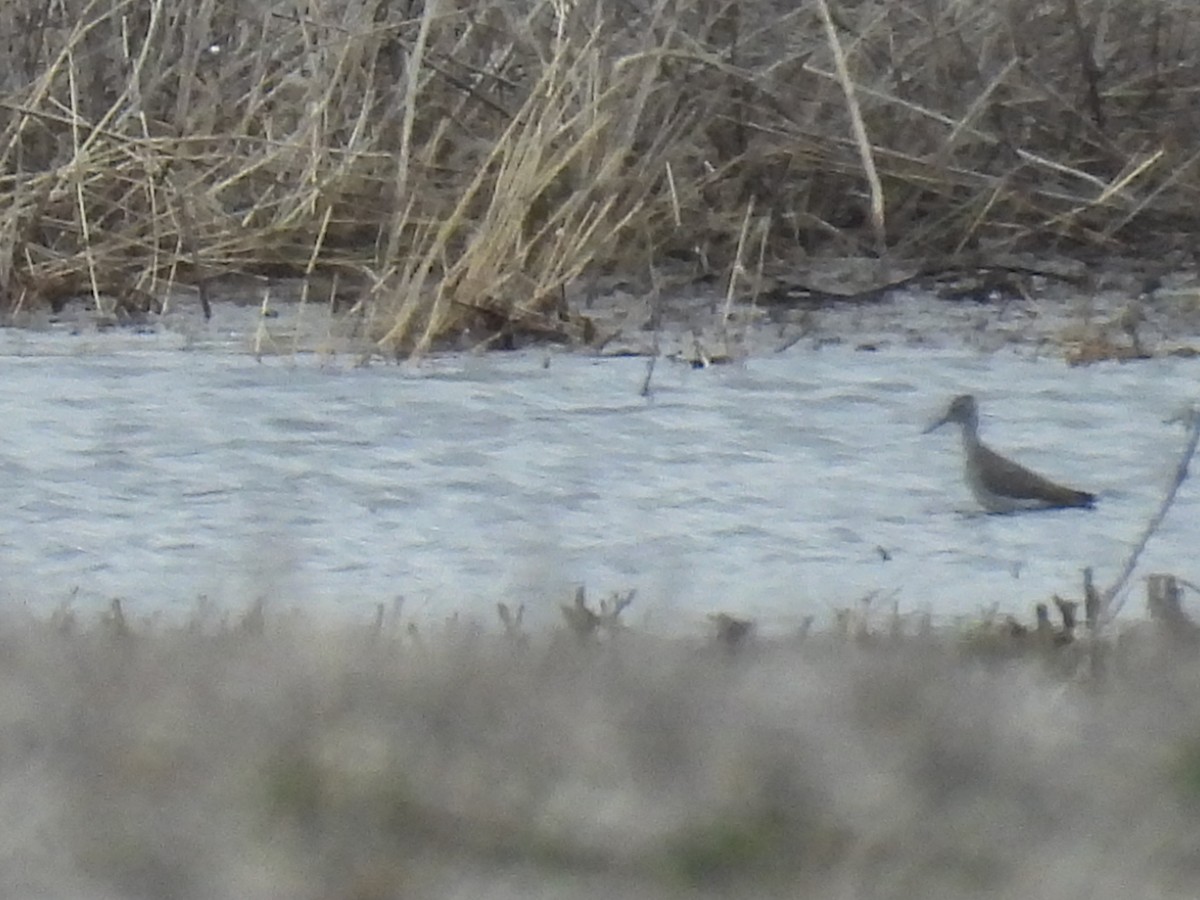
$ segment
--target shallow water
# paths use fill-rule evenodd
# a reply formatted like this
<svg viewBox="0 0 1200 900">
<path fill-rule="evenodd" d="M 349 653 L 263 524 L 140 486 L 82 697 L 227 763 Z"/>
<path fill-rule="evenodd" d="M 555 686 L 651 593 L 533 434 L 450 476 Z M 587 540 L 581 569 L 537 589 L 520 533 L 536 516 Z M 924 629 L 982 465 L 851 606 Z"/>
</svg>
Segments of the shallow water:
<svg viewBox="0 0 1200 900">
<path fill-rule="evenodd" d="M 1093 565 L 1101 586 L 1110 582 L 1169 484 L 1185 434 L 1164 421 L 1196 396 L 1196 362 L 1176 359 L 1070 370 L 1058 361 L 959 350 L 806 348 L 700 371 L 660 360 L 648 399 L 640 396 L 647 361 L 539 353 L 437 358 L 414 364 L 353 368 L 353 360 L 300 355 L 256 361 L 237 341 L 199 346 L 172 333 L 139 335 L 9 331 L 0 334 L 1 471 L 7 484 L 0 585 L 11 601 L 48 611 L 75 592 L 80 609 L 122 595 L 133 613 L 190 611 L 198 594 L 239 609 L 261 594 L 281 604 L 369 619 L 375 605 L 404 595 L 406 613 L 438 618 L 457 612 L 491 622 L 496 600 L 528 603 L 527 622 L 551 622 L 577 582 L 595 595 L 636 587 L 629 622 L 666 631 L 693 627 L 709 612 L 726 610 L 783 630 L 873 595 L 873 608 L 972 616 L 994 603 L 1022 615 L 1051 594 L 1078 596 L 1082 566 Z M 961 449 L 954 429 L 920 433 L 952 395 L 969 390 L 981 398 L 984 440 L 1054 478 L 1101 494 L 1098 510 L 978 516 L 961 477 Z M 1188 482 L 1138 568 L 1187 576 L 1198 535 L 1197 490 Z M 1140 585 L 1128 608 L 1141 611 Z"/>
</svg>

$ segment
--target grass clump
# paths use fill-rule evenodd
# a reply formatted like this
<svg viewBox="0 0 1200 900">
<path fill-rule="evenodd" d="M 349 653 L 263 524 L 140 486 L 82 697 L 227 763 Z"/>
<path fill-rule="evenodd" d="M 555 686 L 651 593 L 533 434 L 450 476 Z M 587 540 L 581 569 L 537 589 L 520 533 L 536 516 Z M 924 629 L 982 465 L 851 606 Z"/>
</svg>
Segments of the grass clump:
<svg viewBox="0 0 1200 900">
<path fill-rule="evenodd" d="M 693 888 L 751 882 L 762 883 L 785 883 L 800 878 L 816 879 L 845 861 L 843 856 L 854 844 L 853 834 L 833 826 L 798 829 L 794 811 L 769 810 L 755 816 L 732 815 L 687 828 L 668 841 L 664 856 L 668 871 L 683 884 Z"/>
<path fill-rule="evenodd" d="M 669 857 L 680 877 L 690 885 L 700 885 L 749 873 L 755 869 L 771 866 L 782 850 L 779 823 L 770 820 L 760 821 L 727 820 L 710 823 L 678 838 L 669 852 Z"/>
<path fill-rule="evenodd" d="M 1136 252 L 1181 242 L 1195 227 L 1200 172 L 1190 148 L 1200 117 L 1191 95 L 1200 63 L 1195 12 L 1186 0 L 935 2 L 915 6 L 874 0 L 832 5 L 659 0 L 617 11 L 598 0 L 570 4 L 525 0 L 463 5 L 437 0 L 408 8 L 362 0 L 302 10 L 261 0 L 219 5 L 157 0 L 139 5 L 19 0 L 0 9 L 0 30 L 11 36 L 0 85 L 0 301 L 10 312 L 83 294 L 112 311 L 156 309 L 178 284 L 205 285 L 232 271 L 306 276 L 320 301 L 347 294 L 369 315 L 371 340 L 389 352 L 416 352 L 455 334 L 501 346 L 517 332 L 580 342 L 594 336 L 579 301 L 589 279 L 605 273 L 663 283 L 663 269 L 681 265 L 684 278 L 719 277 L 734 295 L 760 282 L 743 276 L 824 253 L 932 259 L 1033 248 L 1041 252 Z"/>
</svg>

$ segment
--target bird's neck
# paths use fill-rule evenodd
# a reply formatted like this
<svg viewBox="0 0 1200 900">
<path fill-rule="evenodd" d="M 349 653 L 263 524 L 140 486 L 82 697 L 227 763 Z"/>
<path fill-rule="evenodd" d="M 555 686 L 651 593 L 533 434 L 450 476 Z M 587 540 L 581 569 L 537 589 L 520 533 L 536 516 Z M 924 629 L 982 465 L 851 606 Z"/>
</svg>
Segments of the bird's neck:
<svg viewBox="0 0 1200 900">
<path fill-rule="evenodd" d="M 961 434 L 963 446 L 968 454 L 977 449 L 981 444 L 978 433 L 978 424 L 975 422 L 961 422 Z"/>
</svg>

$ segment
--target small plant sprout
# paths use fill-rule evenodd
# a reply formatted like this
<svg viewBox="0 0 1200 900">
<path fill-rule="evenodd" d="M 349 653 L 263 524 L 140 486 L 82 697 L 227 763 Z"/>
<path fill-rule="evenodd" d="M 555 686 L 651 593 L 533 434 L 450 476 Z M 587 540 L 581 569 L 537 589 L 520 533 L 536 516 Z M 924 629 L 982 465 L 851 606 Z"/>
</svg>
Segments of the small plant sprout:
<svg viewBox="0 0 1200 900">
<path fill-rule="evenodd" d="M 525 611 L 525 604 L 519 605 L 514 613 L 506 603 L 500 602 L 497 605 L 497 611 L 505 632 L 505 636 L 518 647 L 524 647 L 528 645 L 528 637 L 523 628 L 523 618 Z"/>
<path fill-rule="evenodd" d="M 621 614 L 632 602 L 636 594 L 636 590 L 621 591 L 614 592 L 607 598 L 600 600 L 598 613 L 587 605 L 585 586 L 580 585 L 576 590 L 573 605 L 562 604 L 560 609 L 570 630 L 580 639 L 587 639 L 604 631 L 611 635 L 623 629 L 624 625 L 619 618 Z"/>
<path fill-rule="evenodd" d="M 113 636 L 121 639 L 128 638 L 132 634 L 122 608 L 121 598 L 115 596 L 111 601 L 109 614 L 104 617 L 104 622 Z"/>
<path fill-rule="evenodd" d="M 709 615 L 708 618 L 715 630 L 715 640 L 717 644 L 732 652 L 741 648 L 750 636 L 754 627 L 753 621 L 732 616 L 723 612 Z"/>
</svg>

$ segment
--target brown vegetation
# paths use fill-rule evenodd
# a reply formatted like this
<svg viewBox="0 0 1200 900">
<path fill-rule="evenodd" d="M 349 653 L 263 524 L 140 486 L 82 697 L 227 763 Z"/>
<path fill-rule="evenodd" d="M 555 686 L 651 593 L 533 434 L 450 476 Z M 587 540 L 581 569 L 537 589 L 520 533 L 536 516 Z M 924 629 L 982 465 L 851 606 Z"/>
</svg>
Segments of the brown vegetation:
<svg viewBox="0 0 1200 900">
<path fill-rule="evenodd" d="M 844 2 L 839 5 L 663 0 L 621 4 L 527 0 L 390 4 L 358 0 L 301 7 L 246 0 L 217 4 L 162 0 L 143 3 L 17 0 L 0 10 L 6 49 L 0 83 L 0 305 L 10 311 L 82 293 L 131 309 L 156 305 L 176 283 L 197 285 L 229 272 L 332 276 L 355 287 L 381 348 L 404 353 L 466 328 L 484 337 L 519 330 L 570 340 L 589 339 L 589 322 L 564 302 L 566 287 L 605 270 L 651 276 L 666 261 L 683 262 L 693 277 L 720 277 L 736 292 L 745 274 L 817 253 L 949 258 L 1013 249 L 1088 252 L 1154 248 L 1195 227 L 1200 174 L 1194 149 L 1200 20 L 1185 0 Z"/>
</svg>

